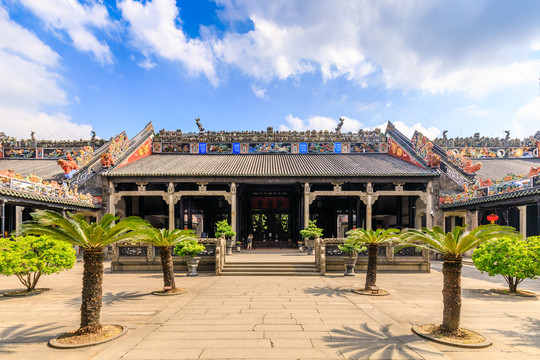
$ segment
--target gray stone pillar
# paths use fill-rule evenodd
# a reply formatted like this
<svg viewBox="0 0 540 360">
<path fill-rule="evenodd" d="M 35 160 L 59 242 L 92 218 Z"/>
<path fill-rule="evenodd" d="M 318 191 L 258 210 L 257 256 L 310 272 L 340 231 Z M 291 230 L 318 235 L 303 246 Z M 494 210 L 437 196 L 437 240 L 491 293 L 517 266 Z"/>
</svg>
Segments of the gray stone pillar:
<svg viewBox="0 0 540 360">
<path fill-rule="evenodd" d="M 174 184 L 170 181 L 168 187 L 167 191 L 168 195 L 166 201 L 168 205 L 168 213 L 169 217 L 168 226 L 169 230 L 173 230 L 175 227 L 175 213 L 174 188 Z M 165 201 L 165 196 L 164 199 Z"/>
<path fill-rule="evenodd" d="M 236 183 L 232 182 L 230 186 L 231 200 L 231 224 L 232 230 L 236 233 L 237 231 L 237 198 Z M 235 236 L 231 239 L 234 239 L 236 245 L 237 235 L 235 235 Z"/>
<path fill-rule="evenodd" d="M 0 200 L 0 227 L 1 235 L 0 235 L 3 239 L 5 236 L 5 207 L 6 201 L 4 200 Z"/>
<path fill-rule="evenodd" d="M 433 184 L 431 180 L 427 185 L 427 190 L 426 188 L 427 193 L 426 214 L 426 227 L 431 229 L 433 226 Z"/>
<path fill-rule="evenodd" d="M 107 211 L 112 214 L 115 215 L 115 205 L 117 201 L 115 197 L 115 189 L 113 181 L 109 181 L 108 186 L 108 207 Z"/>
<path fill-rule="evenodd" d="M 309 183 L 306 182 L 304 185 L 304 228 L 308 227 L 309 222 L 309 218 L 310 192 L 310 187 Z"/>
<path fill-rule="evenodd" d="M 18 206 L 16 206 L 15 209 L 15 228 L 17 232 L 20 228 L 21 223 L 22 225 L 23 219 L 23 213 L 24 207 Z"/>
<path fill-rule="evenodd" d="M 519 223 L 520 233 L 524 236 L 526 236 L 527 228 L 527 209 L 526 205 L 521 205 L 523 206 L 518 206 L 519 212 Z"/>
</svg>

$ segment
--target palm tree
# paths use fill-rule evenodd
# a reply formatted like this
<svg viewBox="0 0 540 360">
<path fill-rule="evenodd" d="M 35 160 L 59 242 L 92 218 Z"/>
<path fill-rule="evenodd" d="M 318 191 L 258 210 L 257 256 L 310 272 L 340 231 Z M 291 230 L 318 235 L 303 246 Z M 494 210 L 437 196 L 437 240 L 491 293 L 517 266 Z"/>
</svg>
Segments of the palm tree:
<svg viewBox="0 0 540 360">
<path fill-rule="evenodd" d="M 162 266 L 164 285 L 165 292 L 175 292 L 176 288 L 174 276 L 172 252 L 170 248 L 185 240 L 195 240 L 192 230 L 184 230 L 176 229 L 172 230 L 162 229 L 158 229 L 153 227 L 148 223 L 137 228 L 133 234 L 134 238 L 153 245 L 159 247 Z"/>
<path fill-rule="evenodd" d="M 141 224 L 143 220 L 137 217 L 129 217 L 115 224 L 119 218 L 111 214 L 105 214 L 98 222 L 88 223 L 83 215 L 69 213 L 67 218 L 56 212 L 48 210 L 37 210 L 31 214 L 32 220 L 23 223 L 20 232 L 24 235 L 30 234 L 35 235 L 47 235 L 57 240 L 80 246 L 84 250 L 83 261 L 83 282 L 82 291 L 81 322 L 76 334 L 98 333 L 101 331 L 100 314 L 102 303 L 103 262 L 104 258 L 103 248 L 118 241 L 126 240 L 131 237 L 130 231 Z"/>
<path fill-rule="evenodd" d="M 434 226 L 432 230 L 424 227 L 422 230 L 406 230 L 401 234 L 401 238 L 404 242 L 403 246 L 414 246 L 433 250 L 443 255 L 443 320 L 440 330 L 446 333 L 451 333 L 459 330 L 461 307 L 461 280 L 462 258 L 463 254 L 483 243 L 497 238 L 504 237 L 521 238 L 522 236 L 511 227 L 492 224 L 477 227 L 469 232 L 465 231 L 466 227 L 456 226 L 451 232 L 445 233 L 442 228 L 438 226 Z"/>
<path fill-rule="evenodd" d="M 394 228 L 387 229 L 367 230 L 360 228 L 358 229 L 354 229 L 347 232 L 347 241 L 354 243 L 356 245 L 368 245 L 368 263 L 366 275 L 365 290 L 370 291 L 371 287 L 376 286 L 377 265 L 378 251 L 378 245 L 396 240 L 400 231 L 399 229 L 392 229 Z"/>
</svg>

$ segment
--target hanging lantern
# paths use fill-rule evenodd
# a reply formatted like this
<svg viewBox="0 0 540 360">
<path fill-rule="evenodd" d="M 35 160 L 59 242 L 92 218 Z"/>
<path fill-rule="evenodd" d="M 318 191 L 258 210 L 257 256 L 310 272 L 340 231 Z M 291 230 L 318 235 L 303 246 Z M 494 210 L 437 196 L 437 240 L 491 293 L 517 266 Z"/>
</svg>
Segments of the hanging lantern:
<svg viewBox="0 0 540 360">
<path fill-rule="evenodd" d="M 499 218 L 499 216 L 495 214 L 491 214 L 487 216 L 487 220 L 491 222 L 491 224 L 494 224 Z"/>
</svg>

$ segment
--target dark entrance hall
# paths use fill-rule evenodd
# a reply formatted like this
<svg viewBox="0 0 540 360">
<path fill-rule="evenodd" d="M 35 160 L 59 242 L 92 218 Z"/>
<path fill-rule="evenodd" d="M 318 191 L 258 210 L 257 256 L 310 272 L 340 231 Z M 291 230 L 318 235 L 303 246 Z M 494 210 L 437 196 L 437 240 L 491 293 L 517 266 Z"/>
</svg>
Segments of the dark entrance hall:
<svg viewBox="0 0 540 360">
<path fill-rule="evenodd" d="M 282 186 L 274 185 L 247 185 L 240 190 L 240 217 L 241 225 L 239 228 L 239 239 L 245 244 L 247 238 L 250 233 L 253 234 L 254 241 L 253 248 L 292 248 L 297 247 L 297 241 L 299 240 L 300 192 L 300 185 L 286 185 Z"/>
</svg>

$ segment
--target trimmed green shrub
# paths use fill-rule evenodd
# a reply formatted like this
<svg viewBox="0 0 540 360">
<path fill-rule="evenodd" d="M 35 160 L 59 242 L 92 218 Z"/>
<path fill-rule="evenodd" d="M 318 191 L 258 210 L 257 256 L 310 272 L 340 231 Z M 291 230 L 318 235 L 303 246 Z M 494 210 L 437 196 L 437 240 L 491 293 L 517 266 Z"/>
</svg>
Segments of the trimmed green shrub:
<svg viewBox="0 0 540 360">
<path fill-rule="evenodd" d="M 481 245 L 473 252 L 472 259 L 477 269 L 487 273 L 491 276 L 502 275 L 509 287 L 509 291 L 515 293 L 518 286 L 525 278 L 534 279 L 540 275 L 540 237 L 530 237 L 524 240 L 518 240 L 507 238 L 499 238 Z"/>
<path fill-rule="evenodd" d="M 237 233 L 233 231 L 232 226 L 228 224 L 227 220 L 223 220 L 216 223 L 216 232 L 215 234 L 216 238 L 220 238 L 223 234 L 227 240 L 235 236 Z"/>
<path fill-rule="evenodd" d="M 0 239 L 0 274 L 8 276 L 16 275 L 21 282 L 29 291 L 34 290 L 41 275 L 48 275 L 70 269 L 73 267 L 76 260 L 76 255 L 74 250 L 71 245 L 64 242 L 55 240 L 47 236 L 22 236 L 14 239 L 4 238 Z"/>
<path fill-rule="evenodd" d="M 308 225 L 305 229 L 299 231 L 302 237 L 303 238 L 314 239 L 322 237 L 323 233 L 322 229 L 317 227 L 316 224 L 316 220 L 309 220 Z"/>
<path fill-rule="evenodd" d="M 176 255 L 181 256 L 185 256 L 194 257 L 198 254 L 206 249 L 204 245 L 198 243 L 197 240 L 185 240 L 175 245 L 174 250 L 173 250 Z"/>
</svg>

